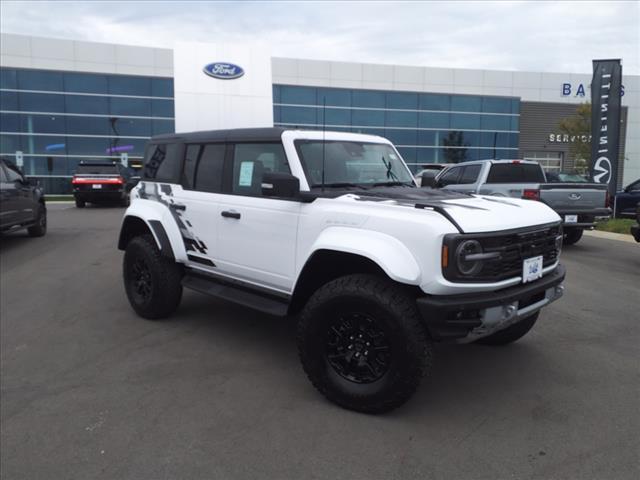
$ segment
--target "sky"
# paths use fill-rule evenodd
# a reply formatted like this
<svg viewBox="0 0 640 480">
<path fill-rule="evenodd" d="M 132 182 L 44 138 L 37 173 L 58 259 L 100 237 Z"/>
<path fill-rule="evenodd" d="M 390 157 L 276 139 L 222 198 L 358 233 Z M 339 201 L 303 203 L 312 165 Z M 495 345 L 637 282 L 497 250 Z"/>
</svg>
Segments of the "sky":
<svg viewBox="0 0 640 480">
<path fill-rule="evenodd" d="M 171 48 L 177 41 L 258 43 L 270 45 L 273 56 L 297 58 L 457 68 L 499 69 L 527 71 L 590 73 L 592 58 L 622 58 L 624 74 L 640 75 L 640 1 L 529 1 L 369 2 L 248 2 L 116 2 L 21 1 L 3 0 L 0 4 L 0 30 L 4 32 L 81 40 Z"/>
</svg>

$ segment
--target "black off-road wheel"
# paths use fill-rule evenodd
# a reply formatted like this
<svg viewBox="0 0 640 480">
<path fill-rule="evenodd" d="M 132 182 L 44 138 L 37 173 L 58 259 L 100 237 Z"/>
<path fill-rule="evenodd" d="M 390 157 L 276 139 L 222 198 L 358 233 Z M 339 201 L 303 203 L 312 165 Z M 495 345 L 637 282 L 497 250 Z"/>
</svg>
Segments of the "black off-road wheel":
<svg viewBox="0 0 640 480">
<path fill-rule="evenodd" d="M 35 224 L 27 229 L 28 235 L 32 237 L 41 237 L 45 235 L 47 230 L 47 213 L 46 208 L 43 204 L 39 204 Z"/>
<path fill-rule="evenodd" d="M 326 284 L 313 294 L 301 313 L 297 334 L 298 349 L 303 368 L 313 385 L 329 400 L 345 408 L 366 413 L 383 413 L 396 408 L 405 403 L 416 391 L 423 376 L 431 370 L 433 351 L 430 339 L 419 315 L 414 299 L 400 287 L 389 280 L 371 275 L 357 275 L 344 276 Z"/>
<path fill-rule="evenodd" d="M 501 346 L 510 344 L 518 340 L 528 333 L 534 326 L 539 316 L 539 312 L 536 313 L 512 325 L 489 336 L 476 340 L 476 343 L 494 346 Z"/>
<path fill-rule="evenodd" d="M 163 257 L 152 236 L 148 234 L 136 237 L 129 242 L 126 248 L 123 263 L 123 271 L 125 290 L 130 303 L 137 314 L 144 318 L 152 320 L 165 318 L 172 314 L 180 304 L 182 293 L 181 281 L 183 276 L 182 266 L 167 258 Z"/>
<path fill-rule="evenodd" d="M 564 232 L 563 245 L 572 245 L 578 242 L 582 238 L 583 234 L 583 228 L 566 228 Z"/>
<path fill-rule="evenodd" d="M 83 200 L 81 200 L 77 198 L 75 200 L 75 204 L 77 208 L 84 208 L 86 204 L 87 203 Z"/>
</svg>

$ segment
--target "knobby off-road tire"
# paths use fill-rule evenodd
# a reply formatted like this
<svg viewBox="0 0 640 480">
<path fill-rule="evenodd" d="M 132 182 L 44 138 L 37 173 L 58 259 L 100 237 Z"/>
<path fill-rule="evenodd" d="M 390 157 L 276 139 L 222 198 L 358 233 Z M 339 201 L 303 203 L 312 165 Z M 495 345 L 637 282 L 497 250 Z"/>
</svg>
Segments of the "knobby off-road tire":
<svg viewBox="0 0 640 480">
<path fill-rule="evenodd" d="M 83 200 L 75 199 L 75 204 L 77 208 L 84 208 L 86 204 L 87 203 Z"/>
<path fill-rule="evenodd" d="M 572 245 L 578 242 L 582 238 L 583 234 L 583 228 L 570 228 L 565 230 L 563 241 L 563 245 Z"/>
<path fill-rule="evenodd" d="M 138 315 L 144 318 L 152 320 L 164 318 L 172 314 L 180 304 L 182 293 L 182 285 L 183 269 L 180 265 L 162 256 L 152 236 L 148 234 L 136 237 L 129 242 L 126 248 L 123 263 L 123 273 L 125 289 L 129 302 Z"/>
<path fill-rule="evenodd" d="M 414 299 L 401 288 L 389 280 L 371 275 L 358 275 L 342 277 L 326 284 L 313 294 L 301 313 L 297 333 L 298 350 L 303 368 L 311 382 L 325 397 L 344 408 L 367 413 L 382 413 L 398 407 L 407 401 L 417 389 L 421 380 L 431 369 L 433 352 L 431 341 L 419 315 Z"/>
<path fill-rule="evenodd" d="M 47 230 L 47 214 L 45 206 L 39 203 L 35 224 L 27 229 L 28 235 L 32 237 L 41 237 L 45 235 Z"/>
<path fill-rule="evenodd" d="M 539 316 L 539 312 L 537 312 L 532 315 L 508 327 L 489 336 L 476 340 L 476 343 L 485 345 L 498 346 L 506 345 L 514 342 L 521 338 L 529 332 L 535 324 Z"/>
</svg>

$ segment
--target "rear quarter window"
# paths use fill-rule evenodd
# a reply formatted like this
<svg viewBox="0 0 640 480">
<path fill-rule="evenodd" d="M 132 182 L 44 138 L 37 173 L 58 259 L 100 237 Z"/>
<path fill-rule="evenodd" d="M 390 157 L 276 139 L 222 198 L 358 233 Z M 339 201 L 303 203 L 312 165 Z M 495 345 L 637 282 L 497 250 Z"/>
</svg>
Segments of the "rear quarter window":
<svg viewBox="0 0 640 480">
<path fill-rule="evenodd" d="M 171 183 L 180 183 L 180 178 L 182 167 L 182 151 L 183 145 L 178 143 L 160 143 L 156 144 L 150 144 L 146 147 L 143 176 L 144 180 Z"/>
<path fill-rule="evenodd" d="M 486 183 L 545 183 L 545 178 L 541 168 L 538 164 L 506 163 L 492 164 Z"/>
</svg>

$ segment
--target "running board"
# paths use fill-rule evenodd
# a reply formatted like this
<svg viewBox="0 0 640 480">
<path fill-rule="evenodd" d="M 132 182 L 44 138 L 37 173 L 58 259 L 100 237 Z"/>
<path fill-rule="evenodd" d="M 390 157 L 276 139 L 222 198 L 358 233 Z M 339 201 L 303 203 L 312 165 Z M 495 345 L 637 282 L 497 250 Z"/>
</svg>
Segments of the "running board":
<svg viewBox="0 0 640 480">
<path fill-rule="evenodd" d="M 247 287 L 233 284 L 207 276 L 190 273 L 188 273 L 183 277 L 182 284 L 184 287 L 204 294 L 209 295 L 254 309 L 275 316 L 286 316 L 288 311 L 288 299 L 277 297 L 268 293 L 251 290 Z"/>
</svg>

